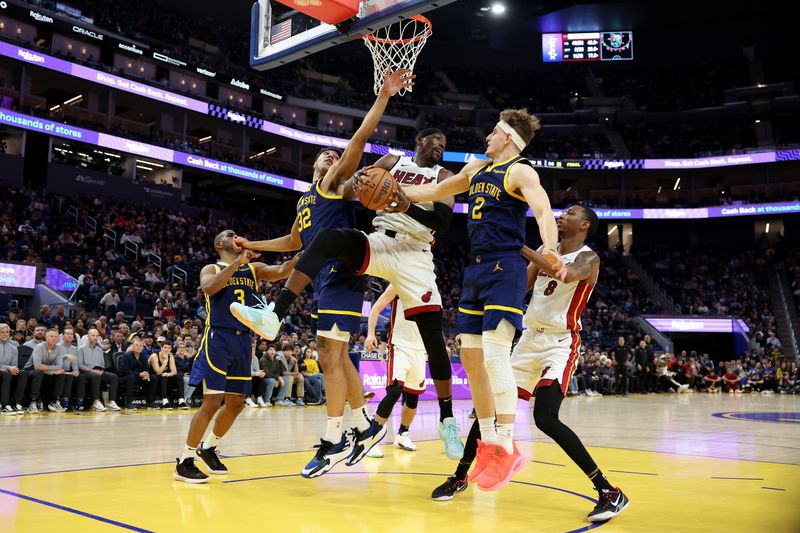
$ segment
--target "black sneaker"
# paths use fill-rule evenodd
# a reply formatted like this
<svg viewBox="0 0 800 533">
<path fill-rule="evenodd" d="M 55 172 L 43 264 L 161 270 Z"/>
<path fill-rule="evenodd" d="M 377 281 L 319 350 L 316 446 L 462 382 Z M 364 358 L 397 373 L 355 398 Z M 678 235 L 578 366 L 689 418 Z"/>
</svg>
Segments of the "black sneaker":
<svg viewBox="0 0 800 533">
<path fill-rule="evenodd" d="M 152 402 L 147 405 L 147 409 L 150 410 L 159 410 L 161 409 L 161 405 L 159 403 L 155 402 Z"/>
<path fill-rule="evenodd" d="M 222 475 L 228 473 L 228 470 L 218 457 L 218 452 L 215 446 L 207 449 L 203 448 L 203 443 L 201 442 L 200 446 L 196 449 L 196 453 L 205 463 L 208 467 L 210 473 Z"/>
<path fill-rule="evenodd" d="M 470 419 L 475 419 L 477 417 L 475 408 L 473 408 L 469 416 Z"/>
<path fill-rule="evenodd" d="M 364 458 L 371 448 L 378 444 L 384 437 L 387 431 L 386 427 L 380 424 L 373 419 L 369 428 L 362 432 L 355 428 L 352 429 L 354 440 L 352 453 L 344 463 L 348 466 L 353 466 Z"/>
<path fill-rule="evenodd" d="M 326 473 L 338 463 L 351 455 L 352 451 L 352 434 L 345 432 L 338 443 L 332 443 L 324 439 L 320 439 L 320 444 L 315 446 L 317 451 L 312 459 L 301 471 L 301 476 L 305 478 L 311 478 L 320 476 Z"/>
<path fill-rule="evenodd" d="M 196 484 L 203 483 L 207 483 L 209 478 L 207 475 L 197 468 L 194 458 L 187 458 L 182 461 L 178 458 L 176 461 L 176 467 L 173 473 L 173 479 L 184 482 Z"/>
<path fill-rule="evenodd" d="M 448 501 L 453 499 L 455 495 L 466 490 L 468 486 L 468 481 L 465 479 L 458 479 L 454 476 L 449 476 L 447 480 L 433 491 L 431 496 L 433 500 L 440 501 Z"/>
<path fill-rule="evenodd" d="M 587 515 L 590 522 L 599 522 L 608 520 L 620 513 L 629 505 L 630 501 L 618 487 L 613 489 L 604 489 L 600 492 L 598 502 L 596 506 L 592 512 Z"/>
</svg>

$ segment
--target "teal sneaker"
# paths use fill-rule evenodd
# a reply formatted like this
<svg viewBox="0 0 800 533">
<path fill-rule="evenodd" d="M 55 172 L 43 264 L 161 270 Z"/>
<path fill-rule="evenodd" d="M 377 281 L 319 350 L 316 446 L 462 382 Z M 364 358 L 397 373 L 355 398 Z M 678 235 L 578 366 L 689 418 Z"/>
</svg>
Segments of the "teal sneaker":
<svg viewBox="0 0 800 533">
<path fill-rule="evenodd" d="M 448 458 L 454 460 L 459 460 L 463 457 L 464 451 L 464 446 L 459 436 L 460 430 L 454 417 L 447 417 L 439 424 L 439 434 L 441 439 L 445 445 L 445 452 Z"/>
<path fill-rule="evenodd" d="M 260 303 L 252 307 L 245 306 L 237 302 L 230 304 L 230 310 L 233 316 L 259 336 L 268 340 L 272 340 L 276 338 L 280 329 L 281 322 L 273 311 L 274 307 L 274 303 L 267 304 L 265 300 L 260 300 Z"/>
</svg>

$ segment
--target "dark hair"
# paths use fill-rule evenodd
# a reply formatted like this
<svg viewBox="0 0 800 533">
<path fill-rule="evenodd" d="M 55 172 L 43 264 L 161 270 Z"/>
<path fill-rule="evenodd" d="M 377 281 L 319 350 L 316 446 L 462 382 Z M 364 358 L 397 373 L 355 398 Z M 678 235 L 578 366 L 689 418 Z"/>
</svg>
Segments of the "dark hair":
<svg viewBox="0 0 800 533">
<path fill-rule="evenodd" d="M 332 147 L 322 147 L 316 154 L 314 158 L 314 162 L 322 153 L 330 151 L 336 153 L 340 158 L 342 154 L 342 151 L 336 148 Z"/>
<path fill-rule="evenodd" d="M 583 219 L 589 221 L 590 225 L 587 231 L 587 238 L 593 236 L 597 230 L 599 226 L 599 219 L 597 215 L 589 206 L 581 205 L 583 215 Z"/>
<path fill-rule="evenodd" d="M 415 142 L 420 139 L 428 136 L 434 134 L 438 133 L 446 137 L 446 134 L 439 128 L 432 127 L 430 128 L 426 128 L 419 131 L 415 137 Z"/>
</svg>

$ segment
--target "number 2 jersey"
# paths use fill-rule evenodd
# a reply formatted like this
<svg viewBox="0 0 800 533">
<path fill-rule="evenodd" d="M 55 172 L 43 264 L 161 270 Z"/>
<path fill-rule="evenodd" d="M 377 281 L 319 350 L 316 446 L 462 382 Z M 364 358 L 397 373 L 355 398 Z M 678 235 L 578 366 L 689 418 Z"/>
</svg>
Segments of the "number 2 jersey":
<svg viewBox="0 0 800 533">
<path fill-rule="evenodd" d="M 580 317 L 594 288 L 594 284 L 584 280 L 567 283 L 555 279 L 540 271 L 535 281 L 532 296 L 527 310 L 524 317 L 524 322 L 529 328 L 569 332 L 581 330 L 581 324 Z M 573 263 L 581 253 L 593 251 L 585 245 L 578 250 L 562 256 L 565 266 Z"/>
</svg>

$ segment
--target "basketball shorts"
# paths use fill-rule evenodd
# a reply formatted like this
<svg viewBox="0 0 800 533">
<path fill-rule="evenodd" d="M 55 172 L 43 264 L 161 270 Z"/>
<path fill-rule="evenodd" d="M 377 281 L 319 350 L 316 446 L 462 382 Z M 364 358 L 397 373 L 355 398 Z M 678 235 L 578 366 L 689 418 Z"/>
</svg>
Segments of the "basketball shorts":
<svg viewBox="0 0 800 533">
<path fill-rule="evenodd" d="M 316 331 L 332 331 L 338 328 L 342 332 L 352 333 L 360 331 L 363 304 L 366 285 L 366 279 L 354 273 L 351 268 L 338 261 L 332 261 L 324 266 L 315 279 L 313 287 L 316 304 L 316 309 L 313 313 L 316 317 Z"/>
<path fill-rule="evenodd" d="M 204 334 L 191 371 L 189 383 L 193 386 L 199 386 L 202 382 L 206 390 L 220 391 L 245 395 L 250 395 L 252 386 L 251 367 L 251 337 L 247 329 L 239 330 L 209 327 Z"/>
<path fill-rule="evenodd" d="M 527 282 L 527 263 L 518 252 L 505 252 L 496 254 L 476 256 L 465 269 L 458 316 L 457 330 L 459 333 L 480 335 L 484 331 L 494 331 L 504 318 L 518 330 L 522 330 L 523 304 Z"/>
<path fill-rule="evenodd" d="M 393 237 L 381 232 L 373 232 L 367 236 L 367 251 L 364 264 L 360 272 L 387 280 L 394 286 L 403 305 L 405 318 L 409 318 L 416 314 L 441 310 L 441 297 L 437 287 L 432 254 L 429 244 L 399 232 Z"/>
<path fill-rule="evenodd" d="M 424 393 L 426 389 L 425 381 L 426 377 L 426 354 L 424 348 L 414 348 L 410 346 L 400 346 L 390 344 L 388 348 L 387 375 L 387 386 L 388 388 L 396 379 L 405 392 L 418 395 Z"/>
<path fill-rule="evenodd" d="M 580 345 L 580 336 L 578 332 L 545 332 L 541 330 L 526 329 L 523 333 L 513 351 L 511 358 L 514 375 L 520 398 L 528 400 L 536 394 L 536 388 L 550 385 L 557 380 L 564 395 L 566 393 L 578 360 Z"/>
</svg>

